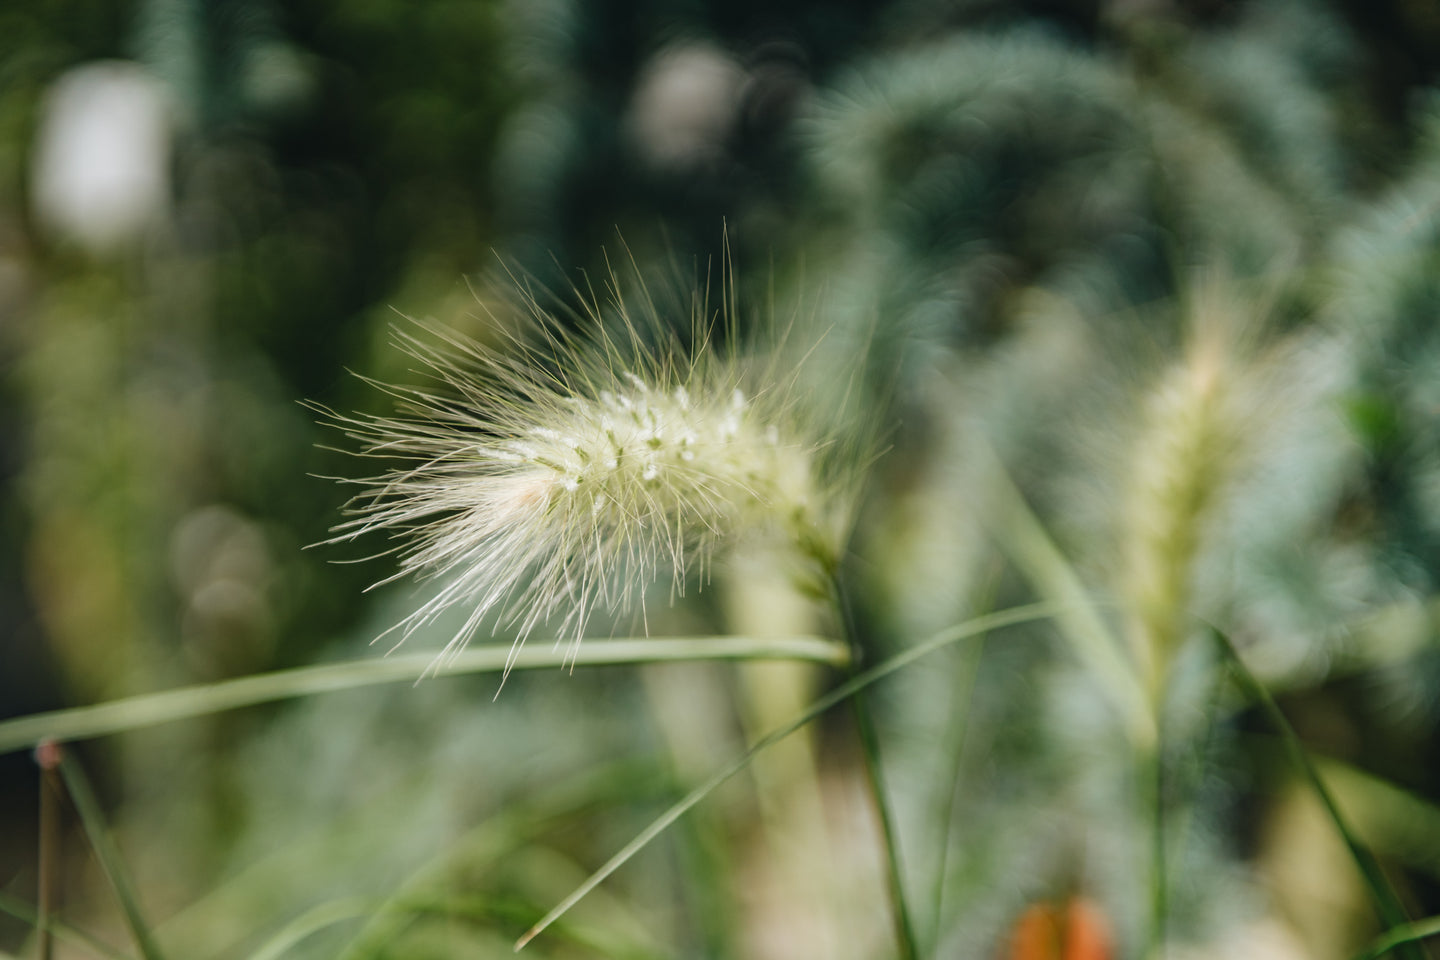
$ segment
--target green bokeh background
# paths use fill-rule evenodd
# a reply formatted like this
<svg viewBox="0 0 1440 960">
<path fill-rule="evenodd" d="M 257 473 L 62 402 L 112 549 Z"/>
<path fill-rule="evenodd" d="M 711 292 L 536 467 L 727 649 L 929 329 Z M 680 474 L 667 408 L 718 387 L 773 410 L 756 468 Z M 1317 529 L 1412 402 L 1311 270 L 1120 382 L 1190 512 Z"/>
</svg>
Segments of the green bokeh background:
<svg viewBox="0 0 1440 960">
<path fill-rule="evenodd" d="M 869 473 L 851 570 L 868 655 L 880 659 L 971 613 L 1033 596 L 984 534 L 984 481 L 972 468 L 975 430 L 986 434 L 1088 587 L 1124 605 L 1127 488 L 1143 397 L 1184 348 L 1187 306 L 1215 275 L 1232 284 L 1231 310 L 1254 313 L 1253 359 L 1267 384 L 1245 422 L 1251 456 L 1219 492 L 1193 563 L 1194 607 L 1242 640 L 1316 752 L 1330 759 L 1415 917 L 1440 913 L 1440 664 L 1433 603 L 1440 567 L 1440 13 L 1427 3 L 1300 0 L 754 2 L 57 1 L 0 7 L 0 717 L 376 652 L 366 644 L 414 606 L 411 585 L 362 592 L 393 569 L 375 544 L 322 545 L 347 496 L 330 478 L 362 472 L 303 404 L 383 413 L 389 398 L 349 373 L 413 383 L 391 328 L 424 318 L 483 338 L 515 274 L 560 292 L 632 254 L 642 274 L 680 286 L 717 276 L 727 237 L 750 318 L 795 313 L 802 336 L 823 332 L 811 369 L 850 371 L 885 449 Z M 346 920 L 297 945 L 294 956 L 495 956 L 695 778 L 755 736 L 737 703 L 761 688 L 725 667 L 685 675 L 655 669 L 514 677 L 497 701 L 491 677 L 341 694 L 134 733 L 80 746 L 171 956 L 243 957 L 314 905 L 408 894 L 416 914 L 392 931 Z M 882 732 L 930 955 L 996 957 L 1025 905 L 1080 893 L 1103 905 L 1121 957 L 1141 955 L 1145 831 L 1104 698 L 1050 628 L 935 661 L 878 692 Z M 1191 648 L 1177 666 L 1175 886 L 1173 936 L 1210 956 L 1259 955 L 1260 937 L 1282 938 L 1298 956 L 1346 957 L 1377 930 L 1352 871 L 1283 769 L 1266 726 L 1214 687 L 1215 665 Z M 881 888 L 835 894 L 835 915 L 864 918 L 853 932 L 745 899 L 757 866 L 790 856 L 755 839 L 762 800 L 738 788 L 632 864 L 542 956 L 890 956 Z M 112 233 L 46 206 L 43 141 L 62 79 L 92 70 L 159 105 L 155 201 Z M 0 756 L 0 891 L 33 899 L 38 775 L 28 755 Z M 66 837 L 66 919 L 120 946 L 125 933 L 73 822 Z M 853 827 L 855 746 L 841 718 L 814 735 L 832 831 Z M 721 584 L 655 615 L 672 632 L 723 631 L 744 588 Z M 860 841 L 798 872 L 874 875 L 873 847 Z M 95 171 L 139 127 L 117 124 L 111 140 L 71 146 Z M 0 949 L 30 956 L 29 926 L 0 918 Z M 439 649 L 443 628 L 411 642 Z"/>
</svg>

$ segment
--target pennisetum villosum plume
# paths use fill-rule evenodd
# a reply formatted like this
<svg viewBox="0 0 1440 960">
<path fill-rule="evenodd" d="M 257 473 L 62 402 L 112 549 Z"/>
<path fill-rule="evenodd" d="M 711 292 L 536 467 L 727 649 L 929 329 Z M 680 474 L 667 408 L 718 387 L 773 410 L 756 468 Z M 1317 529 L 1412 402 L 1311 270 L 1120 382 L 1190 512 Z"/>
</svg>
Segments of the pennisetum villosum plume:
<svg viewBox="0 0 1440 960">
<path fill-rule="evenodd" d="M 394 335 L 399 345 L 422 363 L 432 382 L 427 386 L 382 387 L 398 399 L 398 412 L 388 416 L 327 416 L 359 444 L 362 456 L 391 459 L 396 465 L 359 483 L 364 489 L 350 502 L 351 517 L 335 528 L 336 542 L 377 534 L 399 539 L 399 569 L 389 580 L 407 576 L 437 581 L 438 589 L 396 628 L 404 639 L 454 607 L 467 611 L 444 654 L 460 651 L 493 613 L 521 641 L 544 622 L 557 621 L 558 635 L 577 645 L 593 612 L 642 609 L 643 592 L 657 580 L 669 582 L 673 596 L 705 571 L 720 548 L 758 539 L 782 543 L 801 564 L 795 568 L 811 580 L 833 573 L 847 524 L 843 497 L 823 445 L 798 411 L 794 366 L 781 376 L 777 350 L 767 357 L 720 345 L 703 287 L 690 306 L 688 341 L 667 328 L 647 293 L 645 315 L 632 314 L 613 275 L 604 302 L 589 294 L 577 316 L 587 329 L 572 333 L 528 292 L 520 295 L 527 322 L 498 349 L 431 326 Z M 728 324 L 727 304 L 715 313 Z"/>
</svg>

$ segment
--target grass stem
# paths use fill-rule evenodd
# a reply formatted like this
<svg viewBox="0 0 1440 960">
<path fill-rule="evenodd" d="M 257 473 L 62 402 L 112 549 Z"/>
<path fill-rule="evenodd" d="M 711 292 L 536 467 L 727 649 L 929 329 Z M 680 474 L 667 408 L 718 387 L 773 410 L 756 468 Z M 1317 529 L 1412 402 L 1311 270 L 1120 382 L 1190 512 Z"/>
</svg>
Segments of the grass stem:
<svg viewBox="0 0 1440 960">
<path fill-rule="evenodd" d="M 68 943 L 79 949 L 87 950 L 91 954 L 111 960 L 134 960 L 131 956 L 113 948 L 89 934 L 61 923 L 52 916 L 44 924 L 57 941 Z M 21 900 L 0 891 L 0 913 L 39 927 L 42 921 L 38 910 Z M 1 953 L 0 957 L 9 957 Z"/>
<path fill-rule="evenodd" d="M 153 937 L 140 909 L 138 899 L 117 846 L 105 821 L 103 813 L 88 778 L 70 753 L 54 744 L 59 753 L 58 768 L 100 866 L 119 902 L 127 924 L 144 960 L 163 960 L 163 955 Z"/>
<path fill-rule="evenodd" d="M 932 921 L 930 925 L 928 945 L 932 950 L 938 947 L 941 938 L 949 865 L 949 850 L 961 780 L 975 687 L 985 646 L 984 635 L 978 637 L 974 646 L 963 651 L 957 666 L 949 721 L 944 742 L 948 748 L 943 752 L 949 764 L 939 782 L 944 786 L 932 820 L 939 826 L 932 898 Z"/>
<path fill-rule="evenodd" d="M 879 739 L 865 693 L 858 689 L 850 700 L 864 763 L 866 778 L 883 838 L 887 886 L 899 955 L 904 960 L 919 960 L 918 943 L 905 892 L 898 831 L 885 787 Z M 855 676 L 855 665 L 860 662 L 859 638 L 849 600 L 839 573 L 832 580 L 832 601 L 845 640 L 852 650 L 851 677 Z"/>
<path fill-rule="evenodd" d="M 1168 896 L 1169 890 L 1166 843 L 1166 788 L 1162 709 L 1156 708 L 1156 739 L 1149 757 L 1149 797 L 1151 809 L 1151 909 L 1148 957 L 1152 960 L 1161 960 L 1165 958 L 1169 907 Z"/>
<path fill-rule="evenodd" d="M 1136 748 L 1147 750 L 1156 740 L 1155 722 L 1147 694 L 1136 668 L 1127 657 L 1124 648 L 1100 614 L 1075 569 L 1053 541 L 1006 470 L 997 453 L 984 441 L 975 444 L 974 455 L 987 476 L 993 499 L 985 520 L 998 545 L 1041 597 L 1058 605 L 1057 624 L 1079 660 L 1091 669 L 1119 713 Z"/>
<path fill-rule="evenodd" d="M 1005 627 L 1055 617 L 1058 607 L 1047 603 L 1038 603 L 1009 609 L 970 620 L 947 629 L 872 668 L 859 673 L 818 699 L 790 722 L 773 730 L 688 793 L 659 816 L 523 935 L 514 945 L 517 952 L 557 920 L 670 825 L 748 765 L 756 755 L 794 733 L 833 707 L 874 683 L 951 644 Z"/>
<path fill-rule="evenodd" d="M 95 705 L 30 715 L 0 722 L 0 754 L 54 740 L 58 742 L 86 739 L 271 702 L 400 681 L 416 682 L 437 669 L 437 660 L 431 653 L 419 653 L 298 668 L 185 687 L 111 701 Z M 545 649 L 534 643 L 516 652 L 509 669 L 610 665 L 674 661 L 772 659 L 816 661 L 838 666 L 848 663 L 849 651 L 843 645 L 814 636 L 773 638 L 723 637 L 637 638 L 586 641 L 577 649 Z M 475 646 L 448 660 L 439 670 L 439 676 L 505 671 L 511 652 L 507 645 Z"/>
<path fill-rule="evenodd" d="M 1408 926 L 1409 919 L 1403 906 L 1376 858 L 1355 836 L 1294 729 L 1264 685 L 1249 671 L 1229 637 L 1218 628 L 1211 626 L 1210 632 L 1222 655 L 1245 694 L 1257 703 L 1280 735 L 1291 761 L 1311 787 L 1350 853 L 1367 887 L 1382 922 L 1391 929 Z M 1394 946 L 1404 960 L 1425 960 L 1426 953 L 1419 945 L 1409 941 L 1399 941 Z"/>
<path fill-rule="evenodd" d="M 41 772 L 39 788 L 37 911 L 36 925 L 37 957 L 41 960 L 52 960 L 54 953 L 54 935 L 51 922 L 56 910 L 62 860 L 60 819 L 63 790 L 58 769 L 60 758 L 60 747 L 47 741 L 36 748 L 36 760 Z"/>
</svg>

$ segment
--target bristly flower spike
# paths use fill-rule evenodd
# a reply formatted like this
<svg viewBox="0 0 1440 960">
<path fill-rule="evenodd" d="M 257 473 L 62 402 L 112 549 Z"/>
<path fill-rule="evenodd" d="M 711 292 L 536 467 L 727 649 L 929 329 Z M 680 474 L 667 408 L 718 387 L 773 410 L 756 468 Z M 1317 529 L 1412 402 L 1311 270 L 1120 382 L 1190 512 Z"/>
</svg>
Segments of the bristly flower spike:
<svg viewBox="0 0 1440 960">
<path fill-rule="evenodd" d="M 536 337 L 513 336 L 501 351 L 451 333 L 429 328 L 426 339 L 397 331 L 399 344 L 428 368 L 436 388 L 381 387 L 400 400 L 399 416 L 327 416 L 362 446 L 361 455 L 397 459 L 403 464 L 365 481 L 332 543 L 379 532 L 398 539 L 399 570 L 388 581 L 411 575 L 440 582 L 438 590 L 395 628 L 403 640 L 454 607 L 469 611 L 436 663 L 461 650 L 492 613 L 516 632 L 515 650 L 542 623 L 559 618 L 558 636 L 578 645 L 592 612 L 640 609 L 643 591 L 662 576 L 681 594 L 688 579 L 703 576 L 717 549 L 743 538 L 768 537 L 790 547 L 812 576 L 833 574 L 848 524 L 840 483 L 826 479 L 822 446 L 801 424 L 791 380 L 778 383 L 776 364 L 757 371 L 731 350 L 723 354 L 711 339 L 705 299 L 697 294 L 691 347 L 662 335 L 659 348 L 647 344 L 612 280 L 609 312 L 591 294 L 583 317 L 595 331 L 587 340 L 569 336 L 529 293 L 521 294 Z"/>
</svg>

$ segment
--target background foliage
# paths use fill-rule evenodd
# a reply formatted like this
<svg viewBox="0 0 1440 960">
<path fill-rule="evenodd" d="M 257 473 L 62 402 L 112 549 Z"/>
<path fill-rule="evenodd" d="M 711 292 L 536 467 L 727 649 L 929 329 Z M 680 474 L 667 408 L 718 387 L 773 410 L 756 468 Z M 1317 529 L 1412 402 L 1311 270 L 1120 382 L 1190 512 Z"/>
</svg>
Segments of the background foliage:
<svg viewBox="0 0 1440 960">
<path fill-rule="evenodd" d="M 484 338 L 511 271 L 561 290 L 630 256 L 663 287 L 716 278 L 727 233 L 749 319 L 773 316 L 820 341 L 807 365 L 822 381 L 862 357 L 856 388 L 884 434 L 846 569 L 868 658 L 879 661 L 960 620 L 1047 594 L 993 525 L 1005 484 L 984 465 L 997 455 L 1112 629 L 1163 666 L 1170 955 L 1344 958 L 1382 929 L 1331 825 L 1198 636 L 1194 614 L 1225 628 L 1292 718 L 1360 834 L 1379 854 L 1412 918 L 1440 913 L 1440 669 L 1435 600 L 1440 561 L 1440 16 L 1424 3 L 1302 0 L 745 2 L 105 0 L 0 7 L 0 716 L 371 654 L 367 643 L 417 602 L 407 584 L 361 594 L 392 568 L 357 545 L 310 549 L 339 517 L 345 490 L 318 477 L 357 472 L 298 401 L 380 412 L 387 398 L 348 373 L 413 382 L 389 328 L 417 316 Z M 676 796 L 837 679 L 819 668 L 671 665 L 515 675 L 497 700 L 493 678 L 455 678 L 340 693 L 141 730 L 79 746 L 159 941 L 171 957 L 250 957 L 305 917 L 328 919 L 286 956 L 441 957 L 507 954 L 515 938 Z M 1151 831 L 1136 757 L 1103 686 L 1051 624 L 939 653 L 876 688 L 883 751 L 922 953 L 937 956 L 1060 956 L 1023 939 L 1037 904 L 1083 903 L 1111 932 L 1110 956 L 1145 953 Z M 547 956 L 879 957 L 892 954 L 877 842 L 850 726 L 838 715 L 716 795 L 528 949 Z M 825 631 L 825 619 L 740 563 L 678 605 L 652 604 L 652 632 Z M 9 902 L 34 902 L 39 774 L 29 754 L 0 756 L 0 887 Z M 130 952 L 118 909 L 72 816 L 63 846 L 64 922 Z M 3 919 L 0 950 L 30 956 L 31 925 Z M 444 625 L 410 649 L 439 649 Z"/>
</svg>

